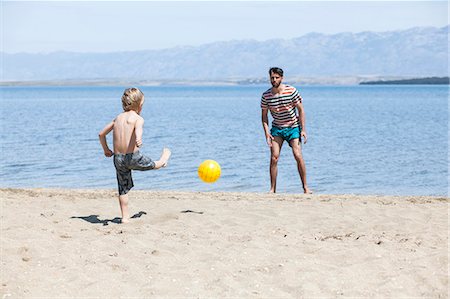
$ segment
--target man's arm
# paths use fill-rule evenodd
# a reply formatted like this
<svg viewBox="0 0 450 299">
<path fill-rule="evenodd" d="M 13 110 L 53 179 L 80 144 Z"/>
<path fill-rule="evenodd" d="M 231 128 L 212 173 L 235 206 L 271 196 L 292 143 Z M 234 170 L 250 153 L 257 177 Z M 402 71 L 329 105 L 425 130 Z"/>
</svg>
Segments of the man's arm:
<svg viewBox="0 0 450 299">
<path fill-rule="evenodd" d="M 110 133 L 114 126 L 114 121 L 112 121 L 104 127 L 102 131 L 100 131 L 99 135 L 99 139 L 103 149 L 106 157 L 110 157 L 114 154 L 113 153 L 109 148 L 107 144 L 106 135 Z"/>
<path fill-rule="evenodd" d="M 304 143 L 308 142 L 307 141 L 307 136 L 305 124 L 305 114 L 303 105 L 300 101 L 296 104 L 296 108 L 297 106 L 299 116 L 298 116 L 300 124 L 302 129 L 301 134 Z"/>
<path fill-rule="evenodd" d="M 268 109 L 266 108 L 262 108 L 262 123 L 266 139 L 266 141 L 269 147 L 273 146 L 272 145 L 273 137 L 270 133 L 268 121 Z"/>
<path fill-rule="evenodd" d="M 141 147 L 142 145 L 143 127 L 144 123 L 144 119 L 141 117 L 140 116 L 136 122 L 135 126 L 136 142 L 137 147 Z"/>
</svg>

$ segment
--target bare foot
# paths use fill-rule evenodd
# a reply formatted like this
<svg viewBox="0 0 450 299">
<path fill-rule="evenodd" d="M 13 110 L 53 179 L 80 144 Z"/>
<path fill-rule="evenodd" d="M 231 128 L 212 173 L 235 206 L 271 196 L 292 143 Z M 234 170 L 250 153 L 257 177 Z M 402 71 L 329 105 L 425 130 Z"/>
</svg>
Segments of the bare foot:
<svg viewBox="0 0 450 299">
<path fill-rule="evenodd" d="M 304 189 L 304 194 L 313 194 L 312 190 L 311 190 L 307 187 L 305 188 Z"/>
<path fill-rule="evenodd" d="M 272 194 L 276 193 L 275 190 L 271 189 L 272 190 L 268 190 L 270 191 L 267 193 Z"/>
<path fill-rule="evenodd" d="M 129 223 L 130 221 L 130 219 L 128 218 L 122 218 L 121 221 L 122 224 Z"/>
<path fill-rule="evenodd" d="M 163 163 L 162 167 L 166 167 L 168 163 L 168 161 L 171 155 L 171 153 L 170 149 L 166 148 L 165 149 L 164 147 L 163 152 L 160 159 Z"/>
</svg>

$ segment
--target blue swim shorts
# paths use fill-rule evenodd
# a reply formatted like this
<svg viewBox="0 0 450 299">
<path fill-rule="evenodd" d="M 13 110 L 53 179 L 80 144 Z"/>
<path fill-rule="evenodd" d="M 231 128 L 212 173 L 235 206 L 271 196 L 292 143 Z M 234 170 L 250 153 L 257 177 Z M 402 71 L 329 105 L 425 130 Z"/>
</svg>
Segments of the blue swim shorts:
<svg viewBox="0 0 450 299">
<path fill-rule="evenodd" d="M 276 136 L 280 137 L 288 142 L 289 142 L 293 139 L 301 139 L 300 131 L 300 127 L 286 127 L 282 128 L 273 126 L 270 132 L 273 137 L 277 137 Z"/>
</svg>

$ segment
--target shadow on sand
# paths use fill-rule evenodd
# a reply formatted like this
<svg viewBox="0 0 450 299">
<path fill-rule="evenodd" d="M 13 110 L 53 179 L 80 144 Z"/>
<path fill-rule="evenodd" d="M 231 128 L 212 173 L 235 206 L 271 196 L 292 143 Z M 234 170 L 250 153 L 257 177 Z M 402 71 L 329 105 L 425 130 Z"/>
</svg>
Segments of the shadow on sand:
<svg viewBox="0 0 450 299">
<path fill-rule="evenodd" d="M 73 216 L 69 218 L 74 219 L 81 219 L 90 223 L 95 224 L 103 224 L 104 226 L 109 225 L 109 223 L 121 224 L 121 218 L 117 217 L 116 217 L 112 219 L 99 219 L 99 215 L 91 215 L 89 216 Z M 139 211 L 141 212 L 135 214 L 130 218 L 139 218 L 143 215 L 146 215 L 147 213 L 143 211 Z"/>
</svg>

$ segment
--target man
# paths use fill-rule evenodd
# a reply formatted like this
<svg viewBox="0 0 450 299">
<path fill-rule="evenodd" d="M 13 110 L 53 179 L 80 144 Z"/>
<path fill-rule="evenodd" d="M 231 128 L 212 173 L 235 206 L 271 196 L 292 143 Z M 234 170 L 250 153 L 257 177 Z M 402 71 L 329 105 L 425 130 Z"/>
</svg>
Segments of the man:
<svg viewBox="0 0 450 299">
<path fill-rule="evenodd" d="M 283 77 L 283 69 L 276 67 L 269 69 L 270 81 L 273 86 L 263 93 L 261 99 L 262 121 L 267 143 L 271 150 L 270 171 L 271 186 L 270 193 L 276 193 L 277 165 L 283 142 L 286 140 L 291 148 L 295 159 L 297 163 L 297 167 L 303 187 L 304 193 L 312 193 L 307 186 L 305 165 L 301 150 L 301 143 L 302 137 L 305 144 L 307 141 L 307 135 L 305 127 L 305 115 L 301 97 L 295 87 L 282 83 Z M 273 120 L 271 129 L 269 131 L 268 118 L 268 110 L 270 110 Z"/>
</svg>

